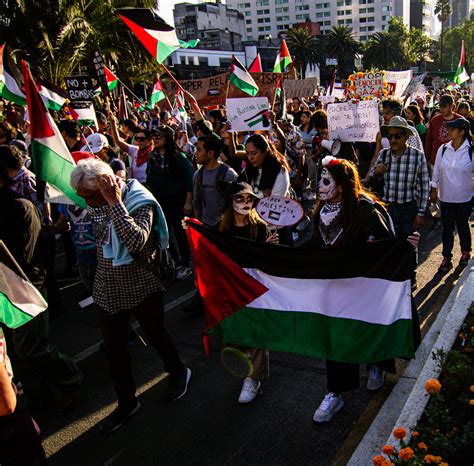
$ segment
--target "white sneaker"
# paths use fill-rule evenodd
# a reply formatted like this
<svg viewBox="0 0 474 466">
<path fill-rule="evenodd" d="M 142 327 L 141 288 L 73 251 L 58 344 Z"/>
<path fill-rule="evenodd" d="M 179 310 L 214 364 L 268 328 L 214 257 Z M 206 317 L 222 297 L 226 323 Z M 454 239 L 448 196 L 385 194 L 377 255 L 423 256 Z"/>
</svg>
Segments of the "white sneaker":
<svg viewBox="0 0 474 466">
<path fill-rule="evenodd" d="M 180 280 L 184 280 L 189 277 L 192 273 L 192 271 L 191 267 L 186 267 L 182 266 L 178 268 L 176 275 L 176 279 Z"/>
<path fill-rule="evenodd" d="M 247 376 L 244 380 L 241 392 L 239 398 L 238 402 L 242 404 L 249 403 L 255 399 L 257 395 L 261 393 L 260 386 L 261 388 L 261 382 L 253 379 Z"/>
<path fill-rule="evenodd" d="M 369 369 L 369 374 L 367 382 L 367 390 L 375 391 L 381 388 L 384 384 L 385 372 L 377 366 L 373 365 Z"/>
<path fill-rule="evenodd" d="M 342 395 L 336 395 L 331 392 L 326 395 L 324 399 L 314 414 L 313 419 L 314 422 L 326 422 L 330 421 L 335 414 L 344 406 L 344 401 Z"/>
</svg>

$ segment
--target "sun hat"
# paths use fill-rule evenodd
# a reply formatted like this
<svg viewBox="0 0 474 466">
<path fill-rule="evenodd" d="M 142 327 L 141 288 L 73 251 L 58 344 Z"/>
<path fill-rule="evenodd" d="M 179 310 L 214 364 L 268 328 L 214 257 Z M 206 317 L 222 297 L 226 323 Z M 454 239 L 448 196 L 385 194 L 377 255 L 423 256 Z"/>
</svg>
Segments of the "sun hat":
<svg viewBox="0 0 474 466">
<path fill-rule="evenodd" d="M 389 128 L 393 128 L 402 129 L 408 136 L 412 136 L 416 134 L 416 129 L 408 125 L 407 120 L 399 116 L 395 116 L 391 118 L 388 124 L 381 125 L 380 130 L 382 137 L 386 137 Z"/>
<path fill-rule="evenodd" d="M 250 195 L 256 199 L 260 199 L 254 192 L 252 188 L 248 183 L 244 182 L 234 182 L 228 184 L 225 191 L 225 194 L 228 199 L 240 195 L 246 194 Z"/>
</svg>

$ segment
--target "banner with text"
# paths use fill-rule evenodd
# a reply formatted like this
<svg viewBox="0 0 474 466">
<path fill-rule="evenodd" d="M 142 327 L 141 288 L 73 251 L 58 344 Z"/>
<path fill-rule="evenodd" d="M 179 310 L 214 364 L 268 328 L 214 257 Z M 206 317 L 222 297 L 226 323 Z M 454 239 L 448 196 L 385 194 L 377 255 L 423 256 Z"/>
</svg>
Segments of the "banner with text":
<svg viewBox="0 0 474 466">
<path fill-rule="evenodd" d="M 271 126 L 269 118 L 269 101 L 267 97 L 254 97 L 250 98 L 231 98 L 226 100 L 225 102 L 227 110 L 227 117 L 231 127 L 230 132 L 240 132 L 262 130 L 269 130 Z"/>
<path fill-rule="evenodd" d="M 388 87 L 389 95 L 391 95 L 398 98 L 401 97 L 403 93 L 409 84 L 412 77 L 412 70 L 407 70 L 405 71 L 386 71 L 386 80 L 388 83 Z"/>
<path fill-rule="evenodd" d="M 339 139 L 343 142 L 374 142 L 379 129 L 379 123 L 378 100 L 374 99 L 355 103 L 349 102 L 329 104 L 327 110 L 328 118 L 329 140 Z"/>
<path fill-rule="evenodd" d="M 318 78 L 314 77 L 298 80 L 294 80 L 292 79 L 283 81 L 283 87 L 285 91 L 285 98 L 291 98 L 312 97 L 316 92 L 318 90 L 319 82 Z"/>
</svg>

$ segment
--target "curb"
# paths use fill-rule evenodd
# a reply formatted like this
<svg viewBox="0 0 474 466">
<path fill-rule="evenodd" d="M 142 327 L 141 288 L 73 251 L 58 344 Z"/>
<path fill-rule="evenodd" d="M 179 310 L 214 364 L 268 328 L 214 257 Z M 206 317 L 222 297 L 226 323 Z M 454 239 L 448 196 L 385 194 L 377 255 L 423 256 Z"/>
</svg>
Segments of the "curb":
<svg viewBox="0 0 474 466">
<path fill-rule="evenodd" d="M 404 427 L 407 431 L 407 442 L 411 437 L 412 430 L 421 416 L 429 399 L 424 390 L 424 383 L 430 378 L 437 378 L 441 370 L 431 357 L 431 353 L 437 349 L 449 350 L 453 345 L 460 327 L 466 316 L 474 296 L 474 260 L 473 258 L 461 275 L 435 320 L 416 352 L 415 358 L 409 364 L 398 382 L 385 402 L 348 462 L 347 466 L 366 466 L 372 463 L 372 458 L 380 452 L 382 447 L 387 444 L 394 444 L 397 440 L 392 436 L 393 428 L 398 427 Z"/>
</svg>

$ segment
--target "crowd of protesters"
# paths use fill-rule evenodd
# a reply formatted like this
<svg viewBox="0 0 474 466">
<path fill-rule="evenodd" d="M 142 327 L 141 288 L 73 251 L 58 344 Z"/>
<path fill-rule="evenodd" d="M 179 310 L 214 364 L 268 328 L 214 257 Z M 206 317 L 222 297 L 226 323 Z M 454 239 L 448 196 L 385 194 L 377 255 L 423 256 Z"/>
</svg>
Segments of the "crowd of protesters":
<svg viewBox="0 0 474 466">
<path fill-rule="evenodd" d="M 187 391 L 192 372 L 183 363 L 163 320 L 164 279 L 186 280 L 193 272 L 189 245 L 181 221 L 191 215 L 208 226 L 239 237 L 296 247 L 302 228 L 310 228 L 319 248 L 332 248 L 395 236 L 407 238 L 416 251 L 420 228 L 426 218 L 432 218 L 430 228 L 442 227 L 443 258 L 438 271 L 447 272 L 453 267 L 452 254 L 455 231 L 459 234 L 462 267 L 470 261 L 471 235 L 469 225 L 473 194 L 472 132 L 474 121 L 469 95 L 459 91 L 441 91 L 405 102 L 391 97 L 380 102 L 380 131 L 373 143 L 344 142 L 335 157 L 336 163 L 327 164 L 329 154 L 322 143 L 329 138 L 327 114 L 317 97 L 292 99 L 270 111 L 271 129 L 247 134 L 232 132 L 224 105 L 211 110 L 201 108 L 192 94 L 185 92 L 189 115 L 186 120 L 164 107 L 148 108 L 129 104 L 129 118 L 119 121 L 114 111 L 104 105 L 96 114 L 97 127 L 79 127 L 65 110 L 55 114 L 56 123 L 77 165 L 71 177 L 71 185 L 87 204 L 87 210 L 75 205 L 48 202 L 48 187 L 36 177 L 31 155 L 29 125 L 22 108 L 3 101 L 3 120 L 0 124 L 0 239 L 4 241 L 32 283 L 48 298 L 49 310 L 19 329 L 0 333 L 0 379 L 16 383 L 0 383 L 0 449 L 10 441 L 3 427 L 8 419 L 28 423 L 24 401 L 15 408 L 20 382 L 30 408 L 42 401 L 35 387 L 40 381 L 51 389 L 58 411 L 64 414 L 75 407 L 83 376 L 74 362 L 48 343 L 48 319 L 63 312 L 58 282 L 78 275 L 99 309 L 104 346 L 118 401 L 117 409 L 101 423 L 102 432 L 109 433 L 117 429 L 140 408 L 129 358 L 130 318 L 134 315 L 171 376 L 165 396 L 168 401 L 180 399 Z M 270 194 L 291 197 L 302 202 L 313 223 L 304 218 L 301 225 L 273 232 L 255 213 L 256 201 Z M 328 393 L 314 415 L 314 422 L 328 422 L 343 405 L 342 392 L 358 387 L 358 366 L 327 361 Z M 253 372 L 243 382 L 239 403 L 250 403 L 260 392 L 260 387 L 268 372 L 268 350 L 242 347 L 253 363 Z M 370 365 L 367 389 L 377 390 L 384 384 L 384 372 L 396 370 L 392 360 Z M 61 241 L 67 261 L 63 273 L 56 276 L 56 241 Z M 173 269 L 168 277 L 152 266 L 156 254 Z M 198 293 L 186 310 L 199 313 L 202 304 Z M 42 456 L 39 443 L 29 454 Z M 10 364 L 3 341 L 9 341 Z M 411 287 L 418 286 L 414 269 Z M 30 422 L 30 437 L 37 435 Z M 358 205 L 357 214 L 348 205 Z"/>
</svg>

